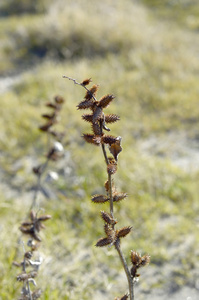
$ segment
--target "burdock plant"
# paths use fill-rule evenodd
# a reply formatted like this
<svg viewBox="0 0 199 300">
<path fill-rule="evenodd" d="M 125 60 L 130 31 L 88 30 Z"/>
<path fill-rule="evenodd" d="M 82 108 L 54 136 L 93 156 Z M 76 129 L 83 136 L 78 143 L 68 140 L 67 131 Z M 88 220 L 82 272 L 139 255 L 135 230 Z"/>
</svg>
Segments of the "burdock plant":
<svg viewBox="0 0 199 300">
<path fill-rule="evenodd" d="M 106 166 L 107 179 L 105 183 L 105 194 L 92 195 L 92 202 L 96 204 L 109 203 L 109 211 L 100 211 L 102 221 L 104 226 L 104 236 L 97 241 L 96 247 L 114 246 L 118 254 L 126 275 L 128 283 L 128 292 L 120 297 L 116 298 L 116 300 L 134 299 L 134 284 L 138 279 L 139 275 L 137 271 L 141 267 L 148 265 L 151 257 L 148 254 L 143 256 L 133 250 L 130 255 L 131 265 L 129 269 L 127 262 L 121 248 L 121 240 L 127 236 L 132 230 L 132 226 L 126 226 L 121 228 L 117 228 L 118 218 L 116 219 L 114 213 L 114 206 L 128 196 L 126 192 L 118 192 L 114 184 L 113 177 L 117 171 L 118 159 L 118 154 L 122 151 L 121 142 L 121 137 L 108 134 L 106 133 L 110 131 L 108 125 L 116 122 L 120 120 L 119 116 L 115 114 L 105 114 L 104 110 L 112 103 L 115 98 L 112 94 L 105 95 L 98 100 L 96 96 L 99 86 L 95 84 L 90 88 L 86 87 L 92 82 L 91 78 L 83 80 L 80 84 L 74 79 L 67 76 L 62 77 L 73 81 L 77 85 L 82 86 L 86 91 L 84 98 L 77 106 L 77 110 L 89 110 L 90 113 L 81 115 L 83 120 L 90 123 L 92 132 L 83 134 L 83 137 L 86 142 L 101 147 Z M 107 149 L 110 154 L 107 154 Z"/>
</svg>

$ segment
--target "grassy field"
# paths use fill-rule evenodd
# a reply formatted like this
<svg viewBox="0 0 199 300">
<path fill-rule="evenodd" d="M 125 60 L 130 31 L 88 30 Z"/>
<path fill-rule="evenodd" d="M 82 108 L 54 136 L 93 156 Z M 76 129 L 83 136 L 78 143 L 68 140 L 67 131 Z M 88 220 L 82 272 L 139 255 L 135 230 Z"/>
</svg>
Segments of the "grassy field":
<svg viewBox="0 0 199 300">
<path fill-rule="evenodd" d="M 109 112 L 119 114 L 122 120 L 111 126 L 111 134 L 122 137 L 122 147 L 115 182 L 118 189 L 128 193 L 128 198 L 118 205 L 115 213 L 121 225 L 133 225 L 133 233 L 121 245 L 129 262 L 129 251 L 135 249 L 143 254 L 148 252 L 151 256 L 151 264 L 141 271 L 141 278 L 135 289 L 136 300 L 149 299 L 166 299 L 186 287 L 193 292 L 198 288 L 198 249 L 199 237 L 198 233 L 199 219 L 198 185 L 199 175 L 198 130 L 199 126 L 198 83 L 199 66 L 198 53 L 199 5 L 197 1 L 132 1 L 128 0 L 76 1 L 57 1 L 49 0 L 31 1 L 3 0 L 0 5 L 0 91 L 1 95 L 0 142 L 0 174 L 1 182 L 0 221 L 2 250 L 0 254 L 0 299 L 15 299 L 19 296 L 21 284 L 15 280 L 19 270 L 11 266 L 17 252 L 19 257 L 23 255 L 23 248 L 16 243 L 20 235 L 18 227 L 29 209 L 32 197 L 31 187 L 36 183 L 31 168 L 45 159 L 46 139 L 37 128 L 42 122 L 40 115 L 46 111 L 44 104 L 58 94 L 64 96 L 65 102 L 60 127 L 66 131 L 65 145 L 66 157 L 57 164 L 51 164 L 49 168 L 60 173 L 59 180 L 47 188 L 53 190 L 51 199 L 40 198 L 40 202 L 46 213 L 53 215 L 42 237 L 41 251 L 44 260 L 36 283 L 44 290 L 43 299 L 111 299 L 127 291 L 127 283 L 114 249 L 97 249 L 94 245 L 103 232 L 98 211 L 106 209 L 106 205 L 99 206 L 91 204 L 91 194 L 102 193 L 106 174 L 100 149 L 83 142 L 81 136 L 90 127 L 81 120 L 81 114 L 75 107 L 84 98 L 84 91 L 61 76 L 66 75 L 81 81 L 89 76 L 100 86 L 98 98 L 107 93 L 113 93 L 116 97 Z M 191 294 L 184 294 L 185 300 Z"/>
</svg>

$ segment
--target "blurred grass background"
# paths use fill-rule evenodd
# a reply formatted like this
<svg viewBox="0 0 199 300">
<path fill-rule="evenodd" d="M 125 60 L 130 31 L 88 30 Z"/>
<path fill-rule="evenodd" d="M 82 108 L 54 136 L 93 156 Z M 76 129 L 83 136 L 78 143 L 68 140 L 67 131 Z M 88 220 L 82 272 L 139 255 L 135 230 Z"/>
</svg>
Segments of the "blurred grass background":
<svg viewBox="0 0 199 300">
<path fill-rule="evenodd" d="M 124 0 L 81 1 L 45 0 L 2 0 L 0 4 L 0 87 L 1 99 L 0 138 L 1 238 L 2 250 L 0 254 L 0 299 L 14 299 L 19 295 L 20 285 L 15 279 L 18 271 L 12 265 L 20 233 L 18 228 L 29 208 L 32 195 L 29 191 L 36 181 L 30 169 L 45 158 L 46 140 L 37 128 L 41 123 L 41 113 L 46 112 L 44 104 L 58 94 L 66 99 L 61 123 L 66 133 L 66 157 L 57 167 L 62 176 L 53 186 L 59 192 L 51 200 L 41 199 L 42 206 L 53 218 L 47 225 L 41 249 L 44 260 L 37 283 L 44 291 L 44 299 L 102 299 L 122 295 L 127 289 L 126 279 L 113 249 L 96 249 L 94 245 L 103 232 L 98 210 L 107 208 L 91 205 L 90 195 L 103 192 L 103 186 L 106 176 L 100 149 L 84 144 L 81 138 L 82 133 L 88 131 L 88 126 L 81 121 L 81 113 L 76 110 L 76 106 L 83 98 L 85 92 L 61 76 L 66 75 L 81 81 L 87 77 L 92 77 L 93 82 L 100 85 L 99 96 L 112 92 L 117 98 L 107 111 L 119 114 L 121 121 L 111 126 L 111 134 L 122 136 L 123 151 L 120 155 L 118 172 L 115 177 L 117 189 L 128 193 L 129 197 L 115 209 L 120 225 L 133 225 L 134 232 L 121 244 L 128 258 L 131 249 L 151 254 L 151 265 L 141 271 L 141 279 L 136 288 L 137 300 L 150 299 L 160 293 L 161 299 L 187 286 L 194 290 L 198 288 L 198 230 L 199 222 L 198 181 L 199 177 L 198 130 L 199 125 L 198 84 L 199 64 L 198 55 L 199 1 L 144 0 L 140 1 Z"/>
</svg>

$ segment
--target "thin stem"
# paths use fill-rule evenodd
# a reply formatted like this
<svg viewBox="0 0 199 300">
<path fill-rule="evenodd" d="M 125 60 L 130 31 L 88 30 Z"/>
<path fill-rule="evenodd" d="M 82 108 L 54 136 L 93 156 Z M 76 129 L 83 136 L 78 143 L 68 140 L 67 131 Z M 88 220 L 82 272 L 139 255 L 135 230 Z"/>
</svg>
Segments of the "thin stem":
<svg viewBox="0 0 199 300">
<path fill-rule="evenodd" d="M 124 269 L 125 271 L 128 282 L 129 287 L 130 299 L 130 300 L 134 300 L 134 285 L 132 280 L 131 275 L 128 268 L 127 263 L 125 259 L 125 257 L 124 257 L 119 244 L 118 245 L 116 242 L 115 247 L 118 253 Z"/>
<path fill-rule="evenodd" d="M 49 162 L 49 159 L 48 156 L 46 160 L 41 167 L 40 173 L 37 176 L 37 183 L 35 191 L 30 209 L 31 210 L 36 206 L 36 202 L 41 185 L 41 178 L 47 167 Z M 51 135 L 47 134 L 47 149 L 51 148 L 50 147 L 50 136 Z"/>
<path fill-rule="evenodd" d="M 104 144 L 101 144 L 102 149 L 105 160 L 107 166 L 109 162 L 108 163 L 108 158 L 106 153 L 105 146 Z"/>
<path fill-rule="evenodd" d="M 96 102 L 97 100 L 95 97 L 85 85 L 76 81 L 76 80 L 70 77 L 64 75 L 61 77 L 66 78 L 73 81 L 74 83 L 75 84 L 81 86 L 85 89 L 86 89 L 86 90 L 92 97 Z"/>
<path fill-rule="evenodd" d="M 42 164 L 40 174 L 37 175 L 37 183 L 35 191 L 33 197 L 32 203 L 30 209 L 31 210 L 36 206 L 36 202 L 38 195 L 39 189 L 40 191 L 41 183 L 41 178 L 47 167 L 49 162 L 49 158 L 47 158 L 47 159 L 43 165 Z"/>
<path fill-rule="evenodd" d="M 114 218 L 113 211 L 113 203 L 112 188 L 112 183 L 111 174 L 108 174 L 108 178 L 109 190 L 109 197 L 110 201 L 109 199 L 110 203 L 110 213 L 112 217 L 113 218 Z"/>
</svg>

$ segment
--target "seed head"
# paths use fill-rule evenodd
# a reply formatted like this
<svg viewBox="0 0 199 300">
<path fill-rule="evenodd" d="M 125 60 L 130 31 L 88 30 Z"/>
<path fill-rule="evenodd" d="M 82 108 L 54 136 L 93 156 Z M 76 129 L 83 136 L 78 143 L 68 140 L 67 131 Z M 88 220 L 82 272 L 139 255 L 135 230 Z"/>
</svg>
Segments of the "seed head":
<svg viewBox="0 0 199 300">
<path fill-rule="evenodd" d="M 84 80 L 82 80 L 84 81 L 80 84 L 85 86 L 90 84 L 91 81 L 92 83 L 92 79 L 90 77 L 88 80 L 88 78 Z"/>
<path fill-rule="evenodd" d="M 131 233 L 129 232 L 133 229 L 132 228 L 131 226 L 126 226 L 128 227 L 124 227 L 118 230 L 117 233 L 118 238 L 124 237 L 129 233 Z"/>
<path fill-rule="evenodd" d="M 104 96 L 99 100 L 98 105 L 98 106 L 104 108 L 108 107 L 108 106 L 115 97 L 113 95 L 109 95 L 109 94 Z"/>
<path fill-rule="evenodd" d="M 91 202 L 98 203 L 104 203 L 108 201 L 110 199 L 105 195 L 95 195 L 93 196 L 92 196 L 91 200 L 93 201 Z"/>
</svg>

